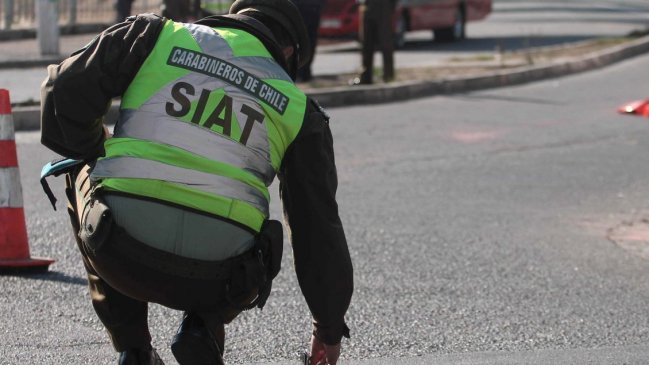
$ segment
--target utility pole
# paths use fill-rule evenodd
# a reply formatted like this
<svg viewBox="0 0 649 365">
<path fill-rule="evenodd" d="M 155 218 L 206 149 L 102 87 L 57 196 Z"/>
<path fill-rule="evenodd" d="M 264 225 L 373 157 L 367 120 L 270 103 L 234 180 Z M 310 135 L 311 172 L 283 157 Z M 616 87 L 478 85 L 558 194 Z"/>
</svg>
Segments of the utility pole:
<svg viewBox="0 0 649 365">
<path fill-rule="evenodd" d="M 38 23 L 38 27 L 37 36 L 40 48 L 41 55 L 59 55 L 59 32 L 57 6 L 57 0 L 37 0 L 36 12 Z"/>
<path fill-rule="evenodd" d="M 11 27 L 13 20 L 14 1 L 12 0 L 5 0 L 4 3 L 4 29 L 8 31 Z"/>
</svg>

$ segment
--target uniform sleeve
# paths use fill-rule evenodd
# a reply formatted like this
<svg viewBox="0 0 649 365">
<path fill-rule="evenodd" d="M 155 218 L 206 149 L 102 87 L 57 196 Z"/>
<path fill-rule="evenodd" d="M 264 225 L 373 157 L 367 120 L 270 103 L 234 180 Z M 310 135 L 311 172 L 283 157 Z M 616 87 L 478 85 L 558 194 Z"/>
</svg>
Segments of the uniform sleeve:
<svg viewBox="0 0 649 365">
<path fill-rule="evenodd" d="M 313 317 L 314 323 L 314 335 L 325 343 L 333 345 L 339 343 L 342 336 L 349 337 L 349 331 L 343 318 L 349 306 L 353 290 L 353 270 L 343 227 L 340 219 L 336 200 L 337 178 L 332 137 L 329 126 L 322 113 L 313 110 L 307 114 L 302 129 L 285 156 L 280 174 L 280 192 L 284 209 L 285 220 L 288 224 L 294 254 L 295 268 L 299 284 Z"/>
<path fill-rule="evenodd" d="M 48 75 L 41 85 L 41 144 L 66 157 L 87 160 L 93 159 L 104 154 L 103 143 L 103 118 L 110 107 L 112 99 L 122 95 L 153 47 L 164 20 L 153 13 L 130 18 L 105 30 L 86 46 L 73 54 L 58 65 L 50 65 L 47 70 Z"/>
</svg>

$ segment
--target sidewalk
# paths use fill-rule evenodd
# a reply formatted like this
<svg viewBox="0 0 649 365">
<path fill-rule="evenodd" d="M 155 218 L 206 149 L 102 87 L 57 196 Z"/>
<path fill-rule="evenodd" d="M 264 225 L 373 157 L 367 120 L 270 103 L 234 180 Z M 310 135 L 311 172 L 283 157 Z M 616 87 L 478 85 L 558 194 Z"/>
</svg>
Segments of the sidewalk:
<svg viewBox="0 0 649 365">
<path fill-rule="evenodd" d="M 457 93 L 490 88 L 508 86 L 557 77 L 599 68 L 649 51 L 649 36 L 644 36 L 636 39 L 589 53 L 582 54 L 572 57 L 556 57 L 529 65 L 514 65 L 506 68 L 493 67 L 493 62 L 477 64 L 472 73 L 460 72 L 453 75 L 449 72 L 442 72 L 441 76 L 430 73 L 431 69 L 413 70 L 397 69 L 397 75 L 403 76 L 400 80 L 387 84 L 361 85 L 352 87 L 342 84 L 338 86 L 330 86 L 317 80 L 331 79 L 332 75 L 321 75 L 314 71 L 316 81 L 308 84 L 298 84 L 302 89 L 326 108 L 362 104 L 385 103 L 441 94 Z M 32 38 L 0 42 L 0 88 L 8 88 L 12 96 L 14 123 L 17 130 L 37 129 L 39 125 L 39 84 L 46 76 L 45 65 L 60 62 L 65 56 L 39 56 L 38 40 Z M 68 55 L 92 40 L 95 34 L 62 35 L 60 39 L 60 55 Z M 340 47 L 354 48 L 348 43 L 320 45 L 317 50 L 318 54 L 328 53 L 329 59 L 338 57 Z M 113 122 L 117 112 L 117 103 L 114 103 L 107 118 L 107 122 Z M 437 63 L 434 67 L 440 68 L 446 67 Z M 356 65 L 347 65 L 349 69 Z"/>
<path fill-rule="evenodd" d="M 0 41 L 0 69 L 24 68 L 37 67 L 44 67 L 49 64 L 58 63 L 65 57 L 62 55 L 68 55 L 88 43 L 98 33 L 88 33 L 84 34 L 64 35 L 60 36 L 60 42 L 59 46 L 61 56 L 41 56 L 39 50 L 39 44 L 37 38 L 29 38 L 4 41 Z"/>
</svg>

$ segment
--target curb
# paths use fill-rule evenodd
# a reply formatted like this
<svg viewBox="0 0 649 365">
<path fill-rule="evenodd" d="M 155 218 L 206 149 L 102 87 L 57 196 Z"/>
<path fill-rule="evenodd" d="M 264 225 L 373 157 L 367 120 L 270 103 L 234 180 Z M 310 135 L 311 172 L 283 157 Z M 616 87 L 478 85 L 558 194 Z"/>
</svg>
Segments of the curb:
<svg viewBox="0 0 649 365">
<path fill-rule="evenodd" d="M 18 60 L 8 60 L 0 62 L 0 69 L 30 68 L 41 67 L 46 67 L 51 64 L 59 64 L 66 58 L 62 56 L 44 56 L 38 58 Z"/>
<path fill-rule="evenodd" d="M 580 58 L 541 66 L 526 66 L 505 71 L 467 78 L 460 77 L 444 79 L 399 82 L 388 85 L 361 85 L 352 87 L 344 86 L 329 88 L 304 90 L 307 95 L 317 100 L 319 104 L 326 108 L 346 106 L 385 103 L 414 99 L 429 96 L 464 92 L 515 85 L 564 76 L 601 68 L 623 60 L 649 52 L 649 36 L 645 36 L 621 45 L 615 46 L 605 50 L 589 54 Z M 40 106 L 30 106 L 28 107 L 14 107 L 13 117 L 16 130 L 34 130 L 40 128 Z M 118 114 L 119 103 L 114 101 L 104 121 L 108 124 L 114 123 Z"/>
<path fill-rule="evenodd" d="M 12 114 L 14 125 L 14 130 L 19 131 L 40 130 L 40 105 L 33 105 L 35 106 L 17 107 L 12 107 Z M 105 124 L 110 125 L 114 124 L 118 117 L 119 103 L 114 101 L 105 117 Z"/>
<path fill-rule="evenodd" d="M 649 52 L 649 36 L 645 36 L 630 42 L 586 55 L 580 58 L 541 66 L 524 66 L 500 72 L 466 78 L 459 77 L 444 79 L 399 82 L 388 85 L 362 85 L 351 87 L 339 87 L 306 91 L 308 95 L 316 99 L 322 105 L 326 107 L 334 107 L 352 105 L 383 103 L 406 100 L 428 96 L 443 94 L 448 94 L 514 85 L 574 74 L 599 68 L 645 53 Z"/>
</svg>

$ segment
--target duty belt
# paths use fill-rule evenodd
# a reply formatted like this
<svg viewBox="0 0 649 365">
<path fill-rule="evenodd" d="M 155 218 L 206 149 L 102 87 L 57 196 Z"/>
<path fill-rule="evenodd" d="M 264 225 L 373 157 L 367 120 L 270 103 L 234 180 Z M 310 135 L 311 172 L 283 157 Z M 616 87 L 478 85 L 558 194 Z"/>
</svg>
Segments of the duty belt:
<svg viewBox="0 0 649 365">
<path fill-rule="evenodd" d="M 239 255 L 224 260 L 216 261 L 207 261 L 180 256 L 152 247 L 132 237 L 122 228 L 114 224 L 113 225 L 109 240 L 106 244 L 110 246 L 117 251 L 150 268 L 160 270 L 170 274 L 187 278 L 213 280 L 217 279 L 221 277 L 227 278 L 230 272 L 231 267 L 245 260 L 254 259 L 257 255 L 255 247 Z"/>
</svg>

